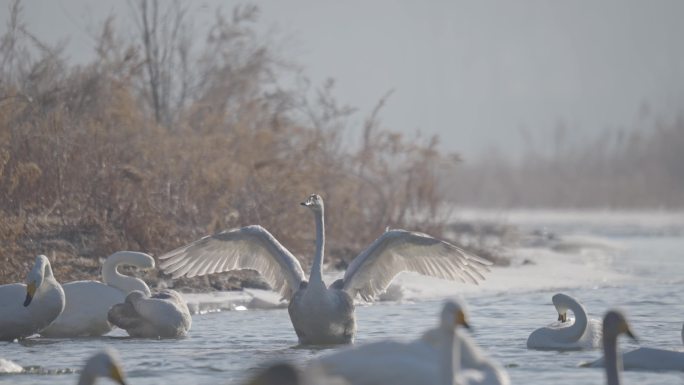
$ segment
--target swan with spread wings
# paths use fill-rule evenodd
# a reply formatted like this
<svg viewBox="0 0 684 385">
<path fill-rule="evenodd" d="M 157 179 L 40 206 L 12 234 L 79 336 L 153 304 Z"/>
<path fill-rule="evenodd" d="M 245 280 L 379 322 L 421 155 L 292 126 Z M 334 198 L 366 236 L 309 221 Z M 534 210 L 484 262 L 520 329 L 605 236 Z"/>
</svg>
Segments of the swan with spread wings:
<svg viewBox="0 0 684 385">
<path fill-rule="evenodd" d="M 404 270 L 441 278 L 478 284 L 491 263 L 445 241 L 437 239 L 425 234 L 403 230 L 388 230 L 351 262 L 342 278 L 327 287 L 322 278 L 322 267 L 325 241 L 324 226 L 324 204 L 320 195 L 312 194 L 301 204 L 313 212 L 316 224 L 316 250 L 308 282 L 297 259 L 262 226 L 251 226 L 225 231 L 205 237 L 161 256 L 160 268 L 175 278 L 183 276 L 190 277 L 239 269 L 252 269 L 258 271 L 271 286 L 289 300 L 289 314 L 300 344 L 311 345 L 343 344 L 353 342 L 356 331 L 354 311 L 354 299 L 357 295 L 368 302 L 384 291 L 395 277 Z"/>
</svg>

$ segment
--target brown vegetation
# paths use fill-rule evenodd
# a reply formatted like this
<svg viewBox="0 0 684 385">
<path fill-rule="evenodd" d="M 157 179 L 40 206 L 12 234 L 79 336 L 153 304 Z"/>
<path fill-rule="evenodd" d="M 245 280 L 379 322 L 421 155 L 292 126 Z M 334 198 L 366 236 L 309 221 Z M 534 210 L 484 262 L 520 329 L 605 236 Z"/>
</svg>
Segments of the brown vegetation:
<svg viewBox="0 0 684 385">
<path fill-rule="evenodd" d="M 11 19 L 0 45 L 0 193 L 0 263 L 7 267 L 0 271 L 0 283 L 22 281 L 36 253 L 49 255 L 59 281 L 98 276 L 99 259 L 117 250 L 138 250 L 158 254 L 214 231 L 251 224 L 262 224 L 296 254 L 307 257 L 313 253 L 313 221 L 298 204 L 308 193 L 316 192 L 325 197 L 330 239 L 327 253 L 337 258 L 349 258 L 390 226 L 420 229 L 439 235 L 443 226 L 437 211 L 442 198 L 435 176 L 441 164 L 454 162 L 437 153 L 435 140 L 410 140 L 379 127 L 376 110 L 366 121 L 361 145 L 354 151 L 342 145 L 341 138 L 353 110 L 334 102 L 332 81 L 316 90 L 298 86 L 286 88 L 278 81 L 284 74 L 294 77 L 298 70 L 278 56 L 253 33 L 259 10 L 253 7 L 237 8 L 229 18 L 219 13 L 200 52 L 191 51 L 193 39 L 179 2 L 162 9 L 156 2 L 141 2 L 138 9 L 140 41 L 126 41 L 117 34 L 112 20 L 108 20 L 97 37 L 96 58 L 87 65 L 75 66 L 64 60 L 58 47 L 50 47 L 36 39 L 22 26 L 19 2 L 11 6 Z"/>
</svg>

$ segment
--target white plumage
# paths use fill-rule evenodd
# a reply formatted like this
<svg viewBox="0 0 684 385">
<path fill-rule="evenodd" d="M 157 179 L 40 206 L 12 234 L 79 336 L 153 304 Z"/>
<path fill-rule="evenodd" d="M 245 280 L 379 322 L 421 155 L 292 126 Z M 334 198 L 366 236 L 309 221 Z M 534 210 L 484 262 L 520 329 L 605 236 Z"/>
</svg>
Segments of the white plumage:
<svg viewBox="0 0 684 385">
<path fill-rule="evenodd" d="M 123 302 L 127 294 L 134 290 L 139 290 L 149 295 L 150 291 L 146 283 L 138 278 L 126 276 L 119 273 L 117 269 L 120 265 L 129 265 L 141 268 L 153 268 L 155 264 L 153 258 L 146 253 L 127 251 L 119 251 L 109 256 L 105 261 L 102 268 L 102 282 L 89 280 L 70 282 L 62 285 L 65 294 L 66 302 L 64 310 L 52 324 L 42 331 L 41 335 L 48 337 L 59 337 L 100 336 L 111 331 L 112 326 L 107 319 L 107 313 L 113 305 Z"/>
<path fill-rule="evenodd" d="M 558 293 L 551 298 L 558 314 L 558 321 L 546 326 L 533 331 L 528 338 L 527 343 L 527 347 L 531 349 L 548 350 L 557 350 L 561 351 L 572 350 L 592 349 L 600 347 L 602 334 L 601 329 L 601 322 L 597 319 L 590 319 L 583 305 L 574 298 L 566 294 Z M 574 319 L 566 317 L 569 309 L 574 315 Z"/>
<path fill-rule="evenodd" d="M 171 290 L 163 290 L 150 296 L 140 291 L 135 290 L 128 294 L 124 303 L 114 305 L 108 312 L 108 321 L 115 325 L 127 331 L 130 336 L 140 338 L 177 338 L 186 336 L 191 326 L 191 316 L 186 303 L 178 292 Z"/>
<path fill-rule="evenodd" d="M 331 344 L 352 342 L 356 331 L 353 299 L 359 294 L 364 300 L 371 300 L 386 289 L 396 275 L 404 271 L 410 271 L 441 278 L 475 283 L 484 278 L 483 274 L 491 263 L 467 252 L 449 243 L 424 234 L 400 230 L 388 230 L 352 261 L 342 279 L 327 287 L 322 279 L 322 268 L 325 238 L 324 223 L 324 205 L 321 197 L 314 194 L 301 204 L 313 210 L 316 226 L 316 251 L 308 283 L 297 259 L 286 249 L 263 227 L 251 226 L 223 232 L 203 238 L 161 256 L 160 268 L 176 277 L 185 276 L 189 277 L 238 269 L 256 269 L 272 287 L 290 301 L 289 314 L 301 344 Z"/>
<path fill-rule="evenodd" d="M 34 266 L 27 276 L 27 285 L 17 283 L 0 286 L 0 341 L 10 341 L 30 336 L 39 332 L 45 328 L 58 317 L 65 307 L 65 297 L 61 286 L 54 278 L 48 258 L 42 254 L 36 257 Z"/>
<path fill-rule="evenodd" d="M 459 338 L 455 329 L 457 325 L 468 326 L 462 305 L 454 301 L 447 301 L 443 307 L 438 328 L 433 333 L 442 338 L 442 343 L 434 345 L 422 338 L 410 342 L 384 341 L 346 348 L 324 356 L 312 361 L 307 368 L 307 373 L 325 374 L 330 377 L 340 377 L 353 385 L 383 385 L 387 384 L 400 385 L 451 385 L 460 372 L 458 366 Z"/>
</svg>

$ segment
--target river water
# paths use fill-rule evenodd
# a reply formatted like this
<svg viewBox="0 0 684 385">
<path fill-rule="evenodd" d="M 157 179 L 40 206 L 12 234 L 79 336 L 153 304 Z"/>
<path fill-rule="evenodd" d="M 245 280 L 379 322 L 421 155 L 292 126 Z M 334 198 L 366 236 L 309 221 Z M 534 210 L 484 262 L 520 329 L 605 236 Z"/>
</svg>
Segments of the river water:
<svg viewBox="0 0 684 385">
<path fill-rule="evenodd" d="M 520 247 L 511 252 L 514 263 L 511 267 L 493 269 L 486 283 L 479 286 L 469 286 L 411 275 L 402 275 L 397 281 L 403 295 L 401 300 L 357 306 L 358 343 L 390 338 L 405 339 L 414 338 L 436 324 L 442 297 L 459 296 L 467 301 L 474 336 L 479 344 L 506 367 L 514 384 L 604 384 L 602 369 L 580 368 L 580 364 L 601 357 L 600 351 L 556 352 L 527 350 L 525 343 L 530 332 L 555 320 L 556 316 L 550 297 L 557 292 L 564 292 L 577 298 L 584 304 L 592 318 L 600 318 L 607 308 L 618 307 L 624 310 L 641 345 L 682 350 L 681 332 L 684 319 L 684 216 L 667 215 L 633 223 L 628 219 L 575 216 L 569 218 L 551 215 L 544 217 L 524 216 L 507 220 L 525 230 L 542 229 L 569 236 L 567 242 L 546 247 Z M 144 340 L 127 338 L 120 330 L 102 338 L 74 339 L 31 339 L 21 343 L 0 343 L 0 358 L 10 359 L 26 368 L 26 374 L 0 375 L 0 384 L 75 384 L 84 359 L 99 349 L 112 347 L 118 350 L 130 384 L 238 384 L 259 366 L 269 362 L 284 360 L 302 364 L 326 350 L 297 347 L 286 308 L 206 312 L 194 315 L 189 337 L 181 340 Z M 625 372 L 623 378 L 625 384 L 684 384 L 684 373 Z M 214 309 L 217 301 L 224 301 L 227 308 L 236 308 L 235 295 L 228 293 L 224 297 L 188 296 L 188 300 L 199 310 Z M 637 348 L 636 344 L 626 339 L 620 339 L 621 350 Z M 270 294 L 255 291 L 251 294 L 268 298 Z"/>
</svg>

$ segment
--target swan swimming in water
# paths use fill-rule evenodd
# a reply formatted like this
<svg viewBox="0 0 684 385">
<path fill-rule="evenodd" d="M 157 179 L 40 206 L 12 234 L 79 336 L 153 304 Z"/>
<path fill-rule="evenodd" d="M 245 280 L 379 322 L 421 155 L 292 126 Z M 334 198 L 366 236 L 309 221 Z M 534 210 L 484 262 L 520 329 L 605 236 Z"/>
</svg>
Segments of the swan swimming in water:
<svg viewBox="0 0 684 385">
<path fill-rule="evenodd" d="M 34 266 L 27 276 L 27 285 L 17 283 L 0 286 L 0 341 L 10 341 L 27 337 L 41 331 L 57 318 L 63 310 L 65 305 L 65 297 L 61 285 L 55 280 L 48 258 L 42 254 L 36 257 Z"/>
<path fill-rule="evenodd" d="M 148 295 L 150 294 L 150 290 L 146 283 L 141 279 L 120 274 L 117 269 L 121 265 L 130 265 L 140 268 L 153 268 L 155 264 L 154 259 L 148 254 L 130 251 L 119 251 L 109 256 L 102 265 L 102 282 L 89 280 L 70 282 L 62 285 L 66 299 L 66 304 L 64 310 L 58 318 L 39 334 L 48 337 L 58 337 L 101 336 L 111 331 L 112 326 L 107 319 L 107 313 L 113 305 L 123 302 L 127 294 L 134 290 L 139 290 Z"/>
<path fill-rule="evenodd" d="M 558 322 L 555 322 L 546 327 L 540 328 L 531 333 L 527 341 L 527 347 L 530 349 L 549 350 L 577 350 L 597 348 L 601 346 L 601 321 L 594 319 L 589 319 L 585 308 L 574 298 L 564 294 L 560 293 L 552 296 L 552 301 L 558 313 Z M 575 319 L 568 319 L 567 313 L 569 309 L 574 315 Z"/>
<path fill-rule="evenodd" d="M 458 339 L 454 347 L 459 348 L 460 352 L 454 357 L 460 357 L 460 362 L 454 364 L 459 370 L 460 384 L 465 385 L 510 385 L 510 377 L 504 368 L 498 363 L 484 353 L 478 346 L 474 339 L 467 334 L 463 333 L 458 333 Z M 444 328 L 438 327 L 424 333 L 421 339 L 433 346 L 436 350 L 444 349 L 443 345 L 448 339 L 444 334 Z"/>
<path fill-rule="evenodd" d="M 451 300 L 446 302 L 443 307 L 437 332 L 443 339 L 443 343 L 436 347 L 422 338 L 409 342 L 385 341 L 345 348 L 312 361 L 307 370 L 328 375 L 334 377 L 339 376 L 354 385 L 378 385 L 382 384 L 405 385 L 419 384 L 452 385 L 455 379 L 460 377 L 458 342 L 460 338 L 456 331 L 457 326 L 469 327 L 464 308 L 459 302 Z"/>
<path fill-rule="evenodd" d="M 112 350 L 105 350 L 94 355 L 87 360 L 79 377 L 78 385 L 94 385 L 97 378 L 108 378 L 122 385 L 126 385 L 121 367 L 116 353 Z"/>
<path fill-rule="evenodd" d="M 623 369 L 628 370 L 677 371 L 684 371 L 684 351 L 677 351 L 653 348 L 645 347 L 641 347 L 623 354 L 622 357 Z M 599 359 L 588 365 L 591 367 L 602 367 L 606 365 L 605 357 Z"/>
<path fill-rule="evenodd" d="M 126 330 L 131 337 L 142 338 L 177 338 L 186 336 L 191 326 L 191 316 L 186 303 L 178 292 L 171 290 L 163 290 L 151 296 L 140 291 L 135 290 L 128 294 L 124 303 L 114 305 L 108 312 L 108 320 L 116 326 Z"/>
<path fill-rule="evenodd" d="M 320 195 L 312 194 L 302 205 L 310 209 L 314 215 L 316 226 L 316 249 L 308 283 L 298 260 L 265 229 L 259 226 L 250 226 L 218 233 L 198 240 L 161 256 L 161 268 L 175 278 L 182 276 L 190 277 L 238 269 L 253 269 L 259 272 L 271 286 L 289 300 L 288 311 L 300 344 L 337 344 L 353 342 L 356 331 L 353 299 L 358 295 L 368 302 L 386 289 L 396 275 L 406 270 L 446 279 L 468 281 L 477 284 L 491 263 L 467 252 L 449 243 L 424 234 L 402 230 L 388 230 L 350 263 L 343 277 L 327 287 L 322 279 L 322 269 L 325 239 L 324 226 L 324 204 Z"/>
<path fill-rule="evenodd" d="M 617 348 L 617 339 L 620 334 L 625 334 L 636 341 L 636 337 L 632 332 L 623 314 L 615 309 L 607 312 L 604 317 L 602 326 L 603 332 L 603 344 L 604 356 L 606 360 L 605 370 L 607 382 L 607 385 L 620 385 L 620 373 L 622 366 L 622 361 Z"/>
</svg>

